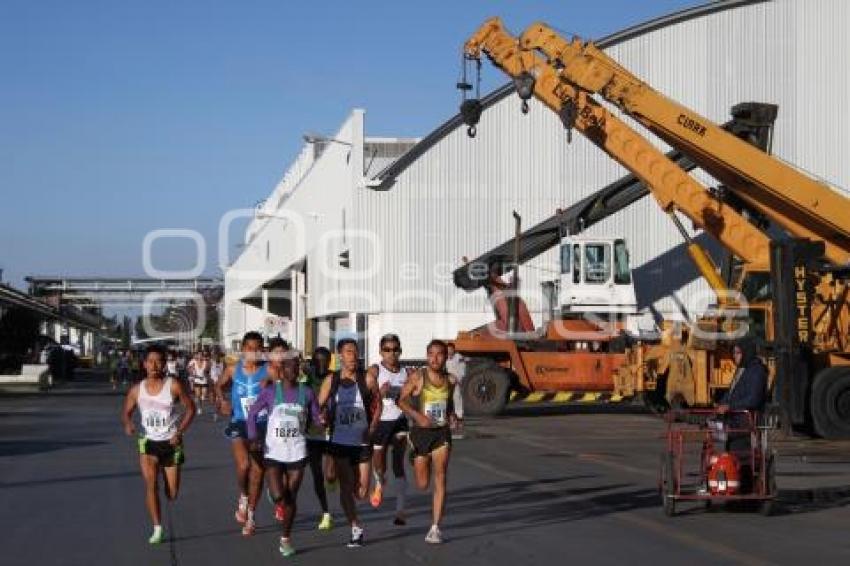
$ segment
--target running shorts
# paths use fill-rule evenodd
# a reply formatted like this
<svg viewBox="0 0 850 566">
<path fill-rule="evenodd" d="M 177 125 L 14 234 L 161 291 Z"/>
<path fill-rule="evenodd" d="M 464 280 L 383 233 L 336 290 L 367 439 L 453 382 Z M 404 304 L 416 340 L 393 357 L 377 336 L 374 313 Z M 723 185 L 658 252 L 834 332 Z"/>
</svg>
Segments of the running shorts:
<svg viewBox="0 0 850 566">
<path fill-rule="evenodd" d="M 166 467 L 170 467 L 182 465 L 185 460 L 185 456 L 182 445 L 174 446 L 168 440 L 162 441 L 156 441 L 141 437 L 138 441 L 139 454 L 142 454 L 156 457 L 159 465 Z"/>
<path fill-rule="evenodd" d="M 442 427 L 412 427 L 408 435 L 408 441 L 414 456 L 426 456 L 445 445 L 451 447 L 452 440 L 450 428 L 447 425 Z"/>
<path fill-rule="evenodd" d="M 318 453 L 323 455 L 329 453 L 330 445 L 329 441 L 325 440 L 311 439 L 307 437 L 306 443 L 308 454 Z"/>
<path fill-rule="evenodd" d="M 408 433 L 409 428 L 407 420 L 404 416 L 392 421 L 380 421 L 377 426 L 371 440 L 372 445 L 376 449 L 383 449 L 387 447 L 396 436 L 402 436 Z"/>
<path fill-rule="evenodd" d="M 287 472 L 301 470 L 305 468 L 307 461 L 307 457 L 293 462 L 283 462 L 269 458 L 264 458 L 264 464 L 266 468 L 272 468 L 285 473 Z"/>
<path fill-rule="evenodd" d="M 352 446 L 329 443 L 329 453 L 336 458 L 345 459 L 353 466 L 370 461 L 372 454 L 372 447 L 368 445 Z"/>
</svg>

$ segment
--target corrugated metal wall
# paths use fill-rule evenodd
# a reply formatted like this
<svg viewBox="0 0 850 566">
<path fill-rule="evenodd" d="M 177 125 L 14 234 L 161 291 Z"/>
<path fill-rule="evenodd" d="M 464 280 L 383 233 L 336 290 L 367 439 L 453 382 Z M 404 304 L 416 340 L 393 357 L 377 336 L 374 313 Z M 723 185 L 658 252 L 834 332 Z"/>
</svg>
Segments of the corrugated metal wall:
<svg viewBox="0 0 850 566">
<path fill-rule="evenodd" d="M 519 211 L 528 227 L 623 175 L 625 171 L 578 134 L 568 146 L 559 119 L 539 104 L 532 104 L 530 115 L 521 115 L 516 97 L 508 97 L 484 113 L 475 140 L 468 139 L 464 128 L 453 131 L 401 173 L 388 192 L 356 191 L 352 213 L 358 228 L 376 232 L 384 249 L 378 258 L 359 242 L 352 247 L 352 264 L 377 266 L 377 276 L 347 283 L 385 312 L 490 312 L 480 291 L 471 295 L 455 290 L 450 275 L 464 254 L 472 258 L 513 235 L 512 209 Z M 730 106 L 748 100 L 778 103 L 780 107 L 773 153 L 843 187 L 850 186 L 847 95 L 850 79 L 848 68 L 850 3 L 845 0 L 779 0 L 734 8 L 658 29 L 616 45 L 607 50 L 612 56 L 661 91 L 719 123 L 727 120 Z M 685 254 L 678 234 L 649 198 L 593 228 L 587 234 L 624 236 L 629 242 L 640 304 L 670 316 L 699 305 L 699 295 L 710 296 Z M 533 309 L 539 298 L 539 282 L 553 276 L 547 272 L 558 260 L 554 251 L 522 268 L 523 290 Z M 499 72 L 485 64 L 484 72 Z"/>
</svg>

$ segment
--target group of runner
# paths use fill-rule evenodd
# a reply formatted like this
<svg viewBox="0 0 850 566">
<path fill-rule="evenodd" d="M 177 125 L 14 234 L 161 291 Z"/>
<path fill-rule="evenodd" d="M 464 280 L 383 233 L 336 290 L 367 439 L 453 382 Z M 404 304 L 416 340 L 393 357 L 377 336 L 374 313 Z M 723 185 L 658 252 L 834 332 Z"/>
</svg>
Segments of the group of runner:
<svg viewBox="0 0 850 566">
<path fill-rule="evenodd" d="M 223 355 L 219 352 L 211 353 L 205 350 L 197 350 L 187 362 L 185 355 L 181 353 L 169 352 L 166 363 L 166 377 L 172 377 L 185 379 L 187 384 L 193 393 L 197 414 L 202 414 L 204 403 L 217 404 L 216 399 L 215 385 L 224 372 L 225 366 Z M 216 421 L 218 413 L 214 409 L 213 416 Z"/>
<path fill-rule="evenodd" d="M 317 347 L 303 372 L 301 354 L 281 339 L 272 339 L 265 354 L 262 335 L 250 331 L 243 337 L 239 362 L 225 368 L 213 387 L 219 411 L 231 417 L 224 434 L 230 439 L 239 492 L 234 516 L 246 537 L 254 534 L 264 477 L 276 519 L 283 524 L 279 547 L 282 556 L 293 556 L 292 527 L 297 510 L 297 496 L 308 466 L 322 513 L 317 529 L 325 531 L 334 528 L 326 491 L 338 489 L 340 503 L 351 531 L 347 546 L 354 548 L 365 544 L 364 527 L 358 515 L 357 502 L 368 500 L 374 508 L 381 507 L 387 482 L 387 454 L 391 450 L 396 504 L 393 524 L 406 525 L 406 495 L 405 454 L 409 448 L 417 488 L 427 491 L 433 483 L 432 524 L 424 540 L 430 543 L 443 543 L 441 528 L 446 496 L 446 479 L 452 443 L 452 429 L 457 423 L 454 401 L 457 379 L 446 370 L 448 344 L 436 339 L 427 345 L 427 365 L 414 371 L 400 366 L 401 342 L 396 334 L 383 335 L 379 343 L 381 362 L 362 370 L 357 341 L 343 338 L 336 345 L 339 370 L 330 372 L 331 351 Z M 147 378 L 128 392 L 122 417 L 127 435 L 136 434 L 131 418 L 138 406 L 144 433 L 139 441 L 140 462 L 146 485 L 146 502 L 155 528 L 149 542 L 162 542 L 157 480 L 161 470 L 166 479 L 166 497 L 175 499 L 179 486 L 179 466 L 183 461 L 182 436 L 195 414 L 195 403 L 181 382 L 163 374 L 164 358 L 162 351 L 152 346 L 145 356 Z M 177 404 L 184 406 L 182 418 L 177 411 Z"/>
</svg>

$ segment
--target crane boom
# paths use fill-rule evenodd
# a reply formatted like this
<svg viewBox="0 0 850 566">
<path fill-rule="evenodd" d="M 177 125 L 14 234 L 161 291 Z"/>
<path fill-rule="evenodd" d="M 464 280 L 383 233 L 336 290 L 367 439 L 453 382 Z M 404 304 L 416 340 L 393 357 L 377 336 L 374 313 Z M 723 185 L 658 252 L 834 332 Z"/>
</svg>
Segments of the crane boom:
<svg viewBox="0 0 850 566">
<path fill-rule="evenodd" d="M 719 125 L 660 93 L 619 64 L 592 43 L 576 38 L 568 41 L 544 23 L 534 23 L 521 35 L 519 42 L 520 49 L 545 54 L 548 65 L 557 64 L 559 79 L 580 92 L 599 95 L 622 110 L 665 141 L 687 153 L 706 171 L 722 182 L 734 186 L 737 194 L 751 206 L 797 237 L 823 241 L 826 247 L 825 257 L 835 265 L 850 262 L 850 200 L 828 185 L 757 149 L 723 130 Z"/>
<path fill-rule="evenodd" d="M 593 99 L 590 93 L 564 82 L 546 60 L 532 51 L 521 49 L 517 39 L 508 33 L 498 18 L 493 18 L 485 23 L 465 44 L 466 57 L 479 58 L 482 52 L 498 67 L 515 79 L 533 78 L 533 94 L 543 103 L 558 114 L 569 126 L 573 126 L 592 142 L 644 182 L 649 188 L 663 210 L 681 212 L 697 226 L 713 236 L 738 257 L 743 258 L 751 270 L 767 270 L 769 266 L 769 238 L 735 210 L 720 200 L 628 125 Z M 697 263 L 698 267 L 708 281 L 717 273 L 714 266 Z"/>
</svg>

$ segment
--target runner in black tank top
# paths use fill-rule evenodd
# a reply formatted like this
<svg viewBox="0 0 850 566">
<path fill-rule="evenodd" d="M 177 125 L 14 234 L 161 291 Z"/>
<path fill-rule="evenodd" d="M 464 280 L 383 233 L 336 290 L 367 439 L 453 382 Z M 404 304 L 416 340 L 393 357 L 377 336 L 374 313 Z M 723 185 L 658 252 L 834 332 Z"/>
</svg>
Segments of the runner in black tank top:
<svg viewBox="0 0 850 566">
<path fill-rule="evenodd" d="M 348 547 L 361 547 L 364 541 L 363 530 L 357 515 L 356 501 L 365 499 L 368 492 L 371 473 L 371 447 L 368 440 L 374 432 L 380 417 L 380 394 L 375 380 L 362 374 L 359 369 L 359 354 L 356 341 L 352 339 L 342 339 L 336 347 L 343 368 L 330 379 L 325 379 L 320 390 L 319 405 L 329 412 L 328 420 L 331 426 L 330 450 L 335 462 L 336 471 L 340 482 L 340 502 L 351 528 L 351 537 Z"/>
</svg>

